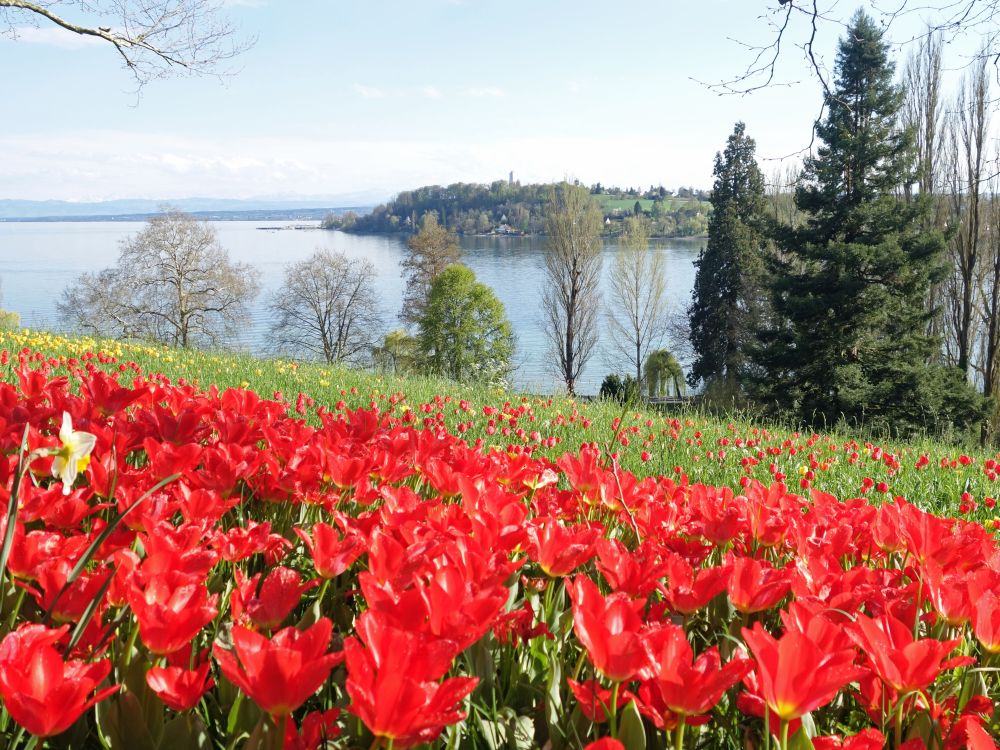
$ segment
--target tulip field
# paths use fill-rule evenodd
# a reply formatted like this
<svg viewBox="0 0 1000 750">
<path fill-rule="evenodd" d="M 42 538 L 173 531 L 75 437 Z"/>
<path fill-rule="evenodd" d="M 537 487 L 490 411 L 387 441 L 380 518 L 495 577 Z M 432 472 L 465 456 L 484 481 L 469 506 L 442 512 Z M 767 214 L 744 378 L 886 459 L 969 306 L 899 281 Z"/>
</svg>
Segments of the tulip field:
<svg viewBox="0 0 1000 750">
<path fill-rule="evenodd" d="M 910 443 L 833 433 L 815 434 L 691 413 L 675 415 L 293 363 L 188 352 L 19 331 L 0 334 L 0 748 L 224 749 L 233 748 L 540 748 L 923 749 L 994 748 L 1000 736 L 1000 567 L 997 453 L 922 439 Z"/>
</svg>

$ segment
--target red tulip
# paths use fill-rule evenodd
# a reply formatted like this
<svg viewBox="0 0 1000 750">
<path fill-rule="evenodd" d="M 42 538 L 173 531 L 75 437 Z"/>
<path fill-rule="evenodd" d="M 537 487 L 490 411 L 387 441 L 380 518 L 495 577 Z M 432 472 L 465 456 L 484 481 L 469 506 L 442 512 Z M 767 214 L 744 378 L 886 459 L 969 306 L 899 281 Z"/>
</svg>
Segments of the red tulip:
<svg viewBox="0 0 1000 750">
<path fill-rule="evenodd" d="M 326 579 L 336 578 L 349 568 L 365 550 L 365 541 L 358 533 L 348 533 L 342 537 L 331 525 L 317 521 L 312 528 L 312 538 L 302 528 L 294 528 L 295 533 L 304 541 L 312 556 L 314 568 L 320 577 Z"/>
<path fill-rule="evenodd" d="M 597 529 L 587 526 L 567 527 L 553 518 L 538 519 L 527 527 L 527 532 L 530 543 L 528 551 L 531 558 L 535 560 L 546 574 L 553 577 L 565 576 L 591 559 L 595 553 L 594 543 L 602 535 Z"/>
<path fill-rule="evenodd" d="M 339 736 L 340 730 L 336 723 L 341 711 L 335 707 L 324 711 L 313 711 L 306 715 L 301 724 L 301 732 L 297 729 L 294 720 L 288 720 L 286 725 L 283 750 L 316 750 L 321 747 L 326 748 L 325 741 Z"/>
<path fill-rule="evenodd" d="M 670 555 L 666 560 L 668 567 L 668 587 L 665 592 L 665 597 L 672 610 L 684 614 L 692 614 L 705 606 L 717 595 L 726 589 L 726 583 L 731 570 L 730 565 L 700 569 L 696 573 L 692 566 L 678 555 Z"/>
<path fill-rule="evenodd" d="M 855 649 L 845 649 L 827 652 L 824 644 L 815 642 L 805 634 L 792 630 L 779 639 L 772 637 L 758 621 L 752 629 L 742 628 L 743 637 L 754 657 L 762 696 L 768 707 L 782 720 L 786 721 L 797 718 L 831 701 L 843 686 L 864 674 L 864 670 L 854 666 Z"/>
<path fill-rule="evenodd" d="M 403 748 L 434 741 L 447 726 L 463 719 L 465 715 L 458 705 L 476 686 L 478 678 L 454 677 L 438 682 L 448 670 L 457 652 L 455 642 L 392 627 L 384 618 L 369 610 L 358 620 L 356 628 L 360 639 L 351 637 L 344 641 L 348 672 L 346 687 L 352 701 L 348 710 L 360 718 L 375 736 L 393 739 L 393 747 Z"/>
<path fill-rule="evenodd" d="M 991 591 L 982 591 L 974 605 L 972 626 L 976 637 L 984 649 L 992 654 L 1000 653 L 1000 599 Z"/>
<path fill-rule="evenodd" d="M 734 557 L 728 586 L 729 597 L 733 605 L 738 611 L 748 614 L 769 609 L 777 604 L 790 590 L 790 579 L 786 570 L 774 568 L 769 564 L 745 557 Z"/>
<path fill-rule="evenodd" d="M 119 689 L 117 685 L 94 691 L 110 672 L 110 661 L 104 660 L 94 663 L 87 663 L 81 660 L 65 660 L 54 645 L 68 632 L 68 625 L 52 630 L 38 624 L 25 624 L 6 636 L 0 644 L 0 695 L 10 716 L 30 733 L 39 737 L 47 737 L 63 733 L 86 711 Z"/>
<path fill-rule="evenodd" d="M 601 686 L 597 680 L 592 679 L 581 683 L 571 679 L 566 679 L 582 713 L 592 722 L 601 723 L 608 721 L 608 711 L 610 707 L 612 690 Z M 628 689 L 621 689 L 618 694 L 617 703 L 618 710 L 624 707 L 636 697 Z"/>
<path fill-rule="evenodd" d="M 649 661 L 643 677 L 660 693 L 663 703 L 674 713 L 686 716 L 704 714 L 713 708 L 725 692 L 752 670 L 754 664 L 748 659 L 738 656 L 720 668 L 719 650 L 713 646 L 695 659 L 692 650 L 682 627 L 667 624 L 662 627 L 652 631 L 644 637 L 644 644 Z"/>
<path fill-rule="evenodd" d="M 869 728 L 849 737 L 831 736 L 813 737 L 812 742 L 814 750 L 882 750 L 886 742 L 885 738 L 879 730 Z"/>
<path fill-rule="evenodd" d="M 302 632 L 291 626 L 280 630 L 271 639 L 238 625 L 232 627 L 233 650 L 226 650 L 216 644 L 213 653 L 224 675 L 264 710 L 275 716 L 286 716 L 307 700 L 326 680 L 332 668 L 343 660 L 343 652 L 327 653 L 332 631 L 332 622 L 324 617 Z"/>
<path fill-rule="evenodd" d="M 640 634 L 643 624 L 638 614 L 644 605 L 643 600 L 634 601 L 623 593 L 614 593 L 605 598 L 590 579 L 582 575 L 576 577 L 569 588 L 573 609 L 574 629 L 581 643 L 586 649 L 595 668 L 611 681 L 620 682 L 631 680 L 645 664 L 646 656 Z"/>
<path fill-rule="evenodd" d="M 204 583 L 187 574 L 172 571 L 155 574 L 143 586 L 141 574 L 135 577 L 128 591 L 128 602 L 138 621 L 140 636 L 148 649 L 155 654 L 164 655 L 174 652 L 191 643 L 201 628 L 216 617 L 218 595 L 209 596 Z"/>
<path fill-rule="evenodd" d="M 933 638 L 915 640 L 910 627 L 889 613 L 875 619 L 858 614 L 848 632 L 869 659 L 873 670 L 885 684 L 902 693 L 923 689 L 934 681 L 943 668 L 942 661 L 959 644 L 960 639 L 943 642 Z"/>
<path fill-rule="evenodd" d="M 236 584 L 230 599 L 232 618 L 234 622 L 248 625 L 252 624 L 260 628 L 271 629 L 279 626 L 299 603 L 304 592 L 319 582 L 315 581 L 302 585 L 300 573 L 288 568 L 279 566 L 270 570 L 261 584 L 261 574 L 257 574 L 247 579 L 238 568 L 236 572 Z"/>
<path fill-rule="evenodd" d="M 146 674 L 146 683 L 168 707 L 176 711 L 181 712 L 191 709 L 200 701 L 202 697 L 215 683 L 209 675 L 210 663 L 207 659 L 207 649 L 199 657 L 201 662 L 193 669 L 187 669 L 190 658 L 190 649 L 182 649 L 168 658 L 170 665 L 165 667 L 151 667 Z"/>
</svg>

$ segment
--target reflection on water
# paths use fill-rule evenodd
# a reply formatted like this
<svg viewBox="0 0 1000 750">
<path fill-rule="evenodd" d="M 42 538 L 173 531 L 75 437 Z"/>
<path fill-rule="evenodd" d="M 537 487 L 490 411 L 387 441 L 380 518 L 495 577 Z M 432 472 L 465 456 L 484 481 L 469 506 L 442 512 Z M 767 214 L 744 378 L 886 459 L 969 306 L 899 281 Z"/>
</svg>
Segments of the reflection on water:
<svg viewBox="0 0 1000 750">
<path fill-rule="evenodd" d="M 115 263 L 120 240 L 143 229 L 141 223 L 122 222 L 0 223 L 0 277 L 3 283 L 3 307 L 21 313 L 23 325 L 36 328 L 59 328 L 54 306 L 63 289 L 80 273 L 98 270 Z M 378 272 L 377 284 L 389 324 L 396 325 L 403 288 L 399 264 L 405 253 L 405 238 L 393 236 L 361 236 L 318 230 L 274 230 L 285 223 L 214 222 L 220 240 L 233 259 L 253 265 L 261 271 L 262 293 L 254 307 L 252 324 L 236 344 L 260 353 L 267 352 L 269 319 L 267 300 L 281 282 L 283 265 L 306 258 L 317 248 L 327 248 L 371 260 Z M 551 392 L 559 387 L 550 370 L 547 342 L 541 322 L 541 301 L 544 238 L 471 237 L 462 239 L 465 261 L 481 281 L 491 286 L 505 306 L 518 342 L 516 387 L 534 392 Z M 680 311 L 689 303 L 699 242 L 669 240 L 652 242 L 652 252 L 665 254 L 670 305 Z M 606 373 L 623 370 L 604 349 L 597 351 L 584 372 L 578 390 L 582 393 L 595 393 Z M 607 244 L 604 251 L 605 272 L 609 266 L 616 246 Z"/>
</svg>

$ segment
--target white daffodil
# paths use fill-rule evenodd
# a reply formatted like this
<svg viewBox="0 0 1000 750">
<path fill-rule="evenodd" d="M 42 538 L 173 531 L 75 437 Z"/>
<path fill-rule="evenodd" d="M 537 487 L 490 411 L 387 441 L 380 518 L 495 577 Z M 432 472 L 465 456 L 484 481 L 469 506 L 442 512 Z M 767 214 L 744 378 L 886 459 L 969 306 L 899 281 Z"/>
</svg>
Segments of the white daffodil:
<svg viewBox="0 0 1000 750">
<path fill-rule="evenodd" d="M 56 453 L 52 465 L 52 475 L 61 479 L 63 483 L 63 494 L 68 496 L 79 472 L 85 471 L 90 461 L 90 454 L 96 444 L 96 436 L 91 433 L 73 430 L 71 418 L 68 413 L 64 411 L 59 436 L 62 446 Z"/>
</svg>

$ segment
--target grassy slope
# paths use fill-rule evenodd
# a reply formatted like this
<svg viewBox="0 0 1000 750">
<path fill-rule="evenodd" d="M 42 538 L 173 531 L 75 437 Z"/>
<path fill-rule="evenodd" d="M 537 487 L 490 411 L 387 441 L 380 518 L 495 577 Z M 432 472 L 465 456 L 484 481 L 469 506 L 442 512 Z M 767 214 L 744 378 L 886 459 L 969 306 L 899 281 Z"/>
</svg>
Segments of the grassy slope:
<svg viewBox="0 0 1000 750">
<path fill-rule="evenodd" d="M 739 419 L 724 421 L 699 413 L 667 413 L 630 409 L 607 403 L 578 403 L 565 397 L 535 398 L 428 377 L 400 377 L 335 367 L 254 358 L 246 355 L 205 353 L 85 338 L 72 339 L 25 330 L 0 332 L 0 349 L 11 353 L 11 364 L 0 371 L 11 378 L 18 351 L 42 352 L 59 375 L 78 366 L 77 358 L 100 351 L 112 360 L 98 365 L 110 370 L 125 370 L 124 383 L 134 375 L 127 365 L 199 385 L 249 388 L 268 398 L 281 397 L 294 406 L 301 394 L 328 408 L 373 406 L 399 414 L 413 408 L 418 420 L 436 420 L 467 439 L 505 450 L 526 450 L 553 459 L 586 443 L 596 443 L 607 452 L 616 451 L 623 468 L 641 475 L 686 475 L 690 481 L 738 488 L 744 475 L 769 483 L 777 475 L 798 492 L 812 487 L 844 498 L 858 496 L 869 481 L 873 486 L 863 493 L 878 499 L 900 495 L 927 508 L 951 514 L 958 513 L 966 491 L 978 506 L 964 515 L 976 520 L 993 522 L 990 498 L 1000 489 L 991 477 L 994 452 L 962 450 L 927 438 L 908 443 L 874 441 L 838 434 L 809 435 Z M 929 465 L 917 469 L 919 457 L 926 455 Z M 888 484 L 887 493 L 877 489 L 880 482 Z"/>
</svg>

